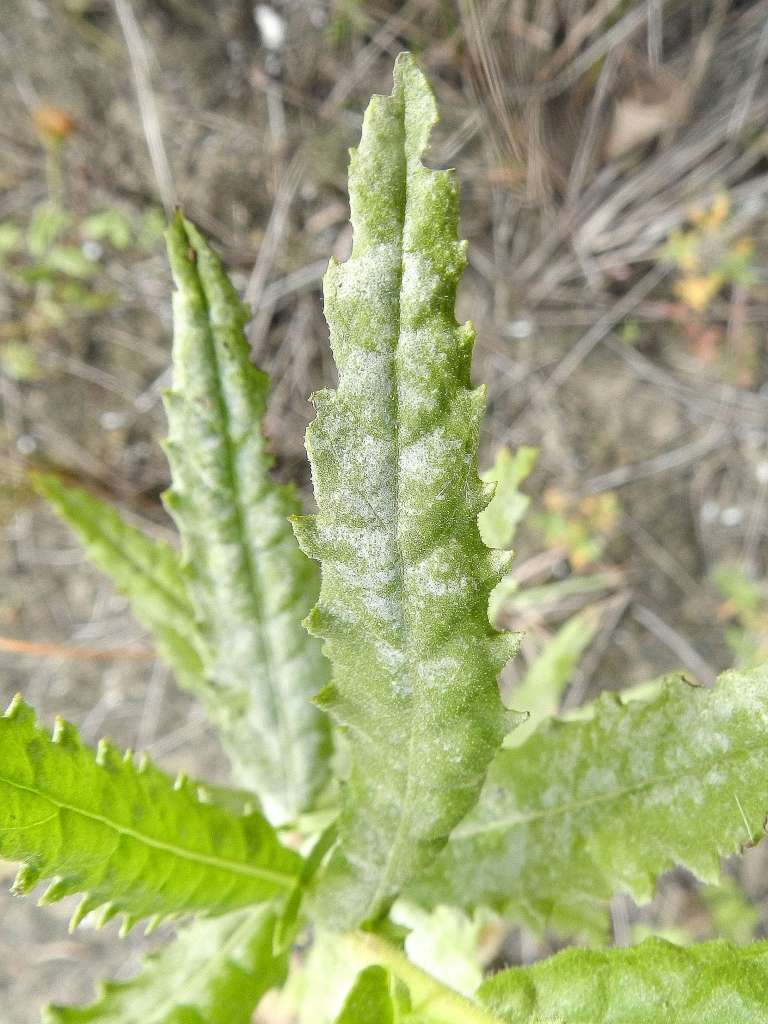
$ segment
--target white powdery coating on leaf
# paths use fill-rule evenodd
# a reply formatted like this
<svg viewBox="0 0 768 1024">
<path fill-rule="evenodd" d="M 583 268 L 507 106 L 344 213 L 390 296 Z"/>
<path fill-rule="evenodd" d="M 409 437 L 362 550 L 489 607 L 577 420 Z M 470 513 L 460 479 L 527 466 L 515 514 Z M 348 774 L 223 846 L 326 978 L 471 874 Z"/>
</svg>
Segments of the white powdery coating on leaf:
<svg viewBox="0 0 768 1024">
<path fill-rule="evenodd" d="M 400 248 L 396 243 L 381 243 L 371 247 L 367 252 L 355 255 L 353 259 L 339 267 L 337 299 L 363 308 L 378 309 L 389 305 L 392 298 L 392 279 L 399 279 L 401 262 Z"/>
<path fill-rule="evenodd" d="M 398 602 L 392 597 L 388 597 L 384 595 L 375 593 L 368 593 L 365 598 L 365 603 L 368 610 L 374 617 L 392 623 L 398 623 L 402 621 L 402 611 Z"/>
<path fill-rule="evenodd" d="M 463 552 L 455 539 L 450 538 L 447 542 L 436 547 L 420 562 L 410 567 L 408 571 L 408 584 L 420 595 L 438 597 L 454 593 L 457 597 L 471 590 L 473 584 L 463 572 L 464 564 Z"/>
<path fill-rule="evenodd" d="M 725 673 L 714 691 L 695 689 L 671 680 L 655 700 L 621 705 L 608 697 L 597 702 L 593 718 L 587 722 L 553 723 L 538 730 L 520 749 L 501 752 L 477 807 L 455 830 L 450 844 L 412 894 L 429 902 L 505 905 L 536 929 L 587 927 L 586 906 L 624 890 L 640 902 L 652 898 L 657 876 L 676 865 L 684 866 L 702 880 L 717 880 L 721 855 L 730 854 L 761 835 L 768 802 L 764 784 L 764 724 L 768 709 L 768 673 L 765 668 L 748 673 Z"/>
<path fill-rule="evenodd" d="M 435 271 L 431 258 L 422 252 L 406 251 L 403 255 L 401 289 L 401 302 L 404 308 L 408 312 L 427 306 L 432 302 L 434 295 L 441 287 L 442 279 Z"/>
<path fill-rule="evenodd" d="M 406 652 L 399 648 L 393 646 L 382 640 L 377 640 L 376 647 L 377 654 L 381 662 L 393 675 L 402 673 L 402 671 L 407 665 L 407 657 Z M 399 680 L 395 685 L 402 686 L 403 682 Z"/>
<path fill-rule="evenodd" d="M 443 681 L 459 672 L 463 666 L 459 659 L 450 655 L 444 655 L 421 661 L 418 665 L 416 670 L 419 678 L 427 688 Z"/>
<path fill-rule="evenodd" d="M 364 121 L 363 139 L 350 164 L 350 194 L 355 237 L 349 262 L 331 265 L 325 283 L 326 310 L 340 382 L 331 402 L 318 404 L 318 416 L 307 434 L 319 513 L 305 543 L 323 559 L 323 587 L 314 623 L 334 667 L 334 715 L 350 741 L 350 765 L 339 832 L 341 843 L 328 862 L 322 917 L 345 929 L 383 911 L 407 878 L 430 859 L 475 799 L 485 770 L 505 731 L 505 716 L 497 688 L 498 644 L 486 616 L 487 596 L 500 573 L 482 542 L 475 522 L 482 501 L 475 457 L 483 394 L 470 391 L 469 367 L 473 330 L 458 325 L 452 312 L 456 280 L 465 263 L 464 247 L 458 243 L 457 185 L 450 174 L 427 171 L 420 158 L 436 115 L 434 101 L 420 73 L 407 57 L 397 64 L 395 94 L 373 99 Z M 335 612 L 345 605 L 343 621 Z"/>
<path fill-rule="evenodd" d="M 391 401 L 395 390 L 393 375 L 393 356 L 391 351 L 386 348 L 370 348 L 350 348 L 345 354 L 345 361 L 340 384 L 346 395 L 355 397 L 355 401 L 364 403 L 360 411 L 365 416 L 366 408 L 373 409 L 383 403 Z M 370 343 L 375 344 L 376 339 L 372 338 Z"/>
<path fill-rule="evenodd" d="M 359 566 L 360 556 L 364 557 L 367 563 L 377 571 L 392 565 L 392 545 L 390 533 L 383 529 L 373 529 L 366 525 L 354 526 L 338 522 L 322 524 L 321 533 L 323 541 L 330 544 L 334 551 L 340 550 Z M 361 577 L 361 583 L 366 583 L 368 577 Z"/>
<path fill-rule="evenodd" d="M 400 450 L 398 462 L 400 474 L 405 478 L 409 478 L 424 487 L 446 480 L 446 475 L 454 468 L 457 452 L 463 448 L 461 440 L 448 434 L 445 428 L 441 426 Z M 423 508 L 417 507 L 413 512 L 423 514 Z"/>
</svg>

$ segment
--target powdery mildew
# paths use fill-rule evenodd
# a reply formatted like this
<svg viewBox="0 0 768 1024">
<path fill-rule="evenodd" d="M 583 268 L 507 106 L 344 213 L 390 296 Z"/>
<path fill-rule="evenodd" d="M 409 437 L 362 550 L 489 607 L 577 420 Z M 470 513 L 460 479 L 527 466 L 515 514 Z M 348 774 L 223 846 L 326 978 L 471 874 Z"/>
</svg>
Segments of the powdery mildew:
<svg viewBox="0 0 768 1024">
<path fill-rule="evenodd" d="M 521 747 L 501 750 L 492 764 L 478 804 L 455 830 L 446 848 L 414 886 L 410 895 L 428 904 L 490 905 L 507 908 L 533 928 L 590 933 L 599 928 L 602 917 L 596 903 L 624 890 L 641 903 L 652 898 L 659 874 L 679 864 L 705 881 L 718 881 L 721 858 L 762 836 L 767 808 L 764 799 L 765 732 L 768 727 L 768 667 L 746 672 L 731 671 L 721 676 L 714 690 L 693 687 L 674 677 L 654 700 L 623 703 L 612 693 L 599 698 L 588 721 L 553 721 L 541 727 Z"/>
<path fill-rule="evenodd" d="M 407 880 L 439 851 L 451 829 L 476 800 L 488 764 L 505 733 L 507 717 L 498 694 L 497 674 L 514 649 L 514 639 L 493 631 L 486 616 L 489 596 L 504 562 L 481 543 L 476 517 L 489 498 L 477 475 L 476 448 L 485 395 L 469 385 L 473 329 L 454 318 L 455 288 L 466 261 L 466 246 L 458 240 L 458 192 L 452 172 L 427 170 L 420 161 L 437 114 L 431 91 L 413 59 L 403 54 L 396 64 L 393 95 L 374 98 L 366 114 L 360 147 L 351 156 L 350 185 L 354 246 L 347 264 L 332 263 L 325 279 L 326 313 L 339 374 L 338 390 L 316 395 L 317 417 L 306 435 L 319 514 L 294 522 L 303 549 L 322 563 L 321 599 L 307 621 L 333 663 L 332 682 L 319 700 L 348 735 L 352 769 L 345 785 L 339 844 L 316 892 L 316 911 L 326 924 L 346 928 L 382 913 Z"/>
<path fill-rule="evenodd" d="M 251 363 L 243 326 L 248 317 L 217 258 L 193 226 L 179 216 L 169 231 L 169 251 L 177 290 L 174 296 L 174 390 L 165 397 L 170 433 L 166 447 L 173 474 L 173 488 L 166 498 L 183 540 L 185 576 L 199 622 L 204 666 L 209 685 L 205 701 L 230 756 L 236 780 L 256 792 L 270 821 L 284 825 L 309 808 L 328 777 L 329 733 L 327 720 L 310 704 L 310 698 L 328 679 L 328 667 L 317 642 L 300 625 L 318 595 L 317 569 L 299 550 L 287 519 L 301 508 L 291 489 L 270 479 L 272 460 L 260 426 L 266 409 L 268 378 Z"/>
</svg>

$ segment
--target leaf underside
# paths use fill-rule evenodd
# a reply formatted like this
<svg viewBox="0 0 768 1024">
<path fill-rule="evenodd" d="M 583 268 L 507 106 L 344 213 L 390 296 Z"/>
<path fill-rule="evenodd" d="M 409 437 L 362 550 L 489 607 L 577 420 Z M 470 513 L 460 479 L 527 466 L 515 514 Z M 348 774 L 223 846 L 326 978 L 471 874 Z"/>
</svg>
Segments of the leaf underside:
<svg viewBox="0 0 768 1024">
<path fill-rule="evenodd" d="M 764 1024 L 768 1007 L 768 941 L 740 948 L 720 941 L 682 948 L 658 939 L 649 939 L 636 947 L 601 950 L 569 949 L 532 966 L 508 969 L 485 982 L 477 995 L 488 1008 L 512 1024 L 537 1024 L 560 1021 L 572 1024 Z"/>
<path fill-rule="evenodd" d="M 189 600 L 178 553 L 167 544 L 149 537 L 125 521 L 113 507 L 81 489 L 63 484 L 55 475 L 35 476 L 35 486 L 78 537 L 92 562 L 111 577 L 120 591 L 126 595 L 138 620 L 153 633 L 159 654 L 175 672 L 180 685 L 205 699 L 208 694 L 196 640 L 197 630 L 193 608 Z"/>
<path fill-rule="evenodd" d="M 272 947 L 276 915 L 268 906 L 231 913 L 216 919 L 198 921 L 180 931 L 175 941 L 144 959 L 139 973 L 130 981 L 102 983 L 97 1000 L 85 1007 L 48 1006 L 43 1013 L 43 1024 L 248 1024 L 257 1005 L 266 991 L 283 983 L 287 973 L 287 953 L 275 958 Z"/>
<path fill-rule="evenodd" d="M 488 621 L 488 598 L 508 558 L 483 546 L 476 519 L 490 497 L 477 476 L 476 451 L 485 393 L 470 387 L 470 365 L 474 331 L 469 323 L 459 327 L 454 316 L 455 287 L 466 262 L 465 245 L 458 241 L 458 190 L 453 172 L 427 170 L 420 160 L 437 117 L 434 98 L 416 63 L 407 53 L 397 59 L 393 94 L 373 97 L 365 116 L 360 148 L 352 152 L 349 180 L 354 242 L 351 258 L 343 266 L 332 261 L 325 279 L 325 306 L 339 379 L 338 389 L 313 396 L 318 412 L 306 435 L 319 514 L 294 522 L 303 550 L 323 563 L 320 599 L 307 620 L 333 664 L 332 682 L 317 699 L 345 733 L 351 755 L 340 823 L 341 840 L 317 889 L 314 912 L 329 926 L 343 929 L 382 913 L 409 877 L 432 858 L 477 797 L 488 764 L 510 723 L 498 694 L 497 675 L 516 647 L 510 635 L 494 632 Z"/>
<path fill-rule="evenodd" d="M 101 922 L 124 912 L 126 929 L 145 916 L 156 919 L 191 912 L 220 914 L 288 892 L 302 864 L 298 856 L 281 845 L 271 825 L 258 813 L 236 816 L 214 803 L 201 803 L 194 786 L 181 777 L 174 781 L 143 758 L 136 764 L 130 754 L 123 755 L 103 740 L 96 754 L 82 744 L 74 727 L 59 719 L 51 736 L 37 724 L 33 710 L 17 698 L 0 721 L 0 857 L 23 862 L 14 884 L 14 893 L 27 893 L 42 879 L 54 878 L 40 901 L 45 904 L 75 893 L 85 894 L 73 920 L 73 927 L 89 912 L 102 907 Z"/>
<path fill-rule="evenodd" d="M 588 721 L 548 721 L 520 748 L 501 750 L 492 765 L 478 805 L 457 828 L 439 858 L 410 886 L 409 896 L 429 906 L 444 903 L 466 907 L 487 904 L 504 909 L 539 932 L 549 927 L 564 933 L 598 933 L 604 916 L 595 903 L 624 890 L 641 903 L 651 898 L 659 874 L 680 864 L 705 881 L 717 882 L 721 858 L 761 838 L 768 805 L 765 782 L 765 738 L 768 727 L 768 666 L 749 672 L 730 671 L 721 676 L 714 690 L 693 687 L 676 677 L 665 682 L 655 698 L 622 704 L 615 694 L 603 694 Z"/>
<path fill-rule="evenodd" d="M 254 788 L 268 817 L 277 824 L 291 821 L 309 807 L 327 779 L 330 735 L 327 719 L 308 701 L 328 680 L 328 668 L 317 641 L 300 624 L 318 595 L 318 569 L 299 549 L 287 519 L 301 510 L 293 490 L 270 479 L 272 461 L 262 429 L 269 379 L 251 363 L 243 327 L 249 316 L 215 255 L 194 227 L 178 214 L 168 233 L 168 248 L 174 279 L 174 388 L 165 398 L 170 431 L 166 447 L 174 482 L 165 499 L 182 535 L 184 567 L 202 638 L 206 672 L 216 692 L 217 724 L 239 783 Z"/>
</svg>

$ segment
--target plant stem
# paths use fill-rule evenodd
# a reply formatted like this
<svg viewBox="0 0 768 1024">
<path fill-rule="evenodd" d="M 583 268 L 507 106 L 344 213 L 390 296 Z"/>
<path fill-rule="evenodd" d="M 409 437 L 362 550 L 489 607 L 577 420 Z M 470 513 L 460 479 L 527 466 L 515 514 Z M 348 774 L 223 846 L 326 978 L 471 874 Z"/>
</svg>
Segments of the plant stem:
<svg viewBox="0 0 768 1024">
<path fill-rule="evenodd" d="M 438 1024 L 502 1024 L 501 1020 L 475 1004 L 415 965 L 396 947 L 379 936 L 371 933 L 355 931 L 345 937 L 353 955 L 363 966 L 378 965 L 385 966 L 405 984 L 410 993 L 414 1012 L 426 1014 Z"/>
<path fill-rule="evenodd" d="M 45 151 L 46 157 L 45 162 L 46 178 L 49 200 L 57 205 L 63 205 L 64 192 L 61 151 L 61 140 L 55 139 L 45 142 Z"/>
</svg>

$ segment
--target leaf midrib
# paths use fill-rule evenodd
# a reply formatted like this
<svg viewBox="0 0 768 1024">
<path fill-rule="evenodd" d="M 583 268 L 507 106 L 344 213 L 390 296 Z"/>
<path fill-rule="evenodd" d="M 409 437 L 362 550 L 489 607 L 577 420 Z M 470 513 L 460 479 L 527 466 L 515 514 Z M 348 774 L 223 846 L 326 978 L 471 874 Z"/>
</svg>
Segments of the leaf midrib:
<svg viewBox="0 0 768 1024">
<path fill-rule="evenodd" d="M 123 825 L 95 812 L 87 810 L 59 799 L 34 786 L 25 785 L 0 774 L 0 783 L 17 790 L 29 793 L 49 803 L 60 811 L 68 811 L 105 826 L 117 833 L 144 845 L 184 860 L 236 874 L 268 881 L 290 889 L 295 883 L 295 876 L 281 872 L 194 851 L 148 836 L 129 826 Z"/>
<path fill-rule="evenodd" d="M 400 114 L 404 171 L 399 245 L 400 261 L 397 288 L 397 331 L 392 361 L 394 384 L 392 395 L 394 431 L 395 469 L 393 476 L 395 522 L 394 527 L 397 568 L 402 596 L 403 620 L 405 642 L 406 664 L 411 665 L 410 640 L 412 629 L 409 619 L 403 554 L 400 536 L 400 466 L 401 444 L 400 403 L 400 369 L 398 360 L 402 330 L 402 284 L 404 276 L 404 245 L 405 225 L 407 216 L 410 167 L 406 146 L 407 139 L 405 86 L 403 86 Z M 377 907 L 388 895 L 389 882 L 393 867 L 396 863 L 404 838 L 407 844 L 413 840 L 405 829 L 410 817 L 409 811 L 413 782 L 416 775 L 413 767 L 415 754 L 417 714 L 413 698 L 410 707 L 410 720 L 408 730 L 408 745 L 405 763 L 406 776 L 404 789 L 399 807 L 399 818 L 372 902 Z M 419 692 L 412 688 L 411 693 L 415 695 Z"/>
<path fill-rule="evenodd" d="M 277 726 L 281 756 L 278 762 L 281 776 L 281 795 L 285 804 L 290 804 L 292 812 L 297 810 L 300 802 L 297 781 L 301 776 L 301 768 L 296 759 L 296 747 L 283 708 L 283 689 L 280 684 L 273 650 L 265 628 L 265 604 L 261 585 L 245 527 L 245 518 L 234 460 L 230 413 L 224 394 L 222 383 L 222 370 L 211 316 L 209 298 L 199 273 L 198 278 L 206 316 L 206 341 L 214 371 L 215 399 L 223 428 L 224 470 L 233 500 L 233 509 L 243 552 L 249 591 L 255 611 L 254 631 L 261 654 L 268 697 L 270 717 Z M 292 771 L 287 768 L 288 759 L 292 765 Z"/>
</svg>

